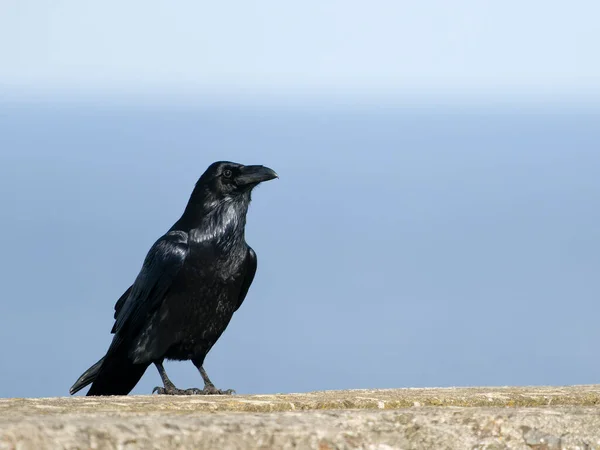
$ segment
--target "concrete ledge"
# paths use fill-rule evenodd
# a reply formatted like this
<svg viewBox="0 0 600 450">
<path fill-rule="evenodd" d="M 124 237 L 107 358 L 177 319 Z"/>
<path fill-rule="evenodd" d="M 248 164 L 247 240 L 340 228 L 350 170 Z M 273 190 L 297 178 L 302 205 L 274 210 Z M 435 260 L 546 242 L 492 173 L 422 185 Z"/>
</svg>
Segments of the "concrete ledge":
<svg viewBox="0 0 600 450">
<path fill-rule="evenodd" d="M 394 390 L 361 390 L 272 395 L 191 397 L 140 396 L 95 398 L 0 399 L 0 450 L 57 448 L 80 449 L 188 448 L 201 449 L 286 448 L 337 449 L 438 449 L 442 448 L 498 450 L 503 449 L 557 450 L 562 449 L 600 449 L 600 398 L 600 386 L 575 386 L 567 387 L 398 389 Z"/>
</svg>

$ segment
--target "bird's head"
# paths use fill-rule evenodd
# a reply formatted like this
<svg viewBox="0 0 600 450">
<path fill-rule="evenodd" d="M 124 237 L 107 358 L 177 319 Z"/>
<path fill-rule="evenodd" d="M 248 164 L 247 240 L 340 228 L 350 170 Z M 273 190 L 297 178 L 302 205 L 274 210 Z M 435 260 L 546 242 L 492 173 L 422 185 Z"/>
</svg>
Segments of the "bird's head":
<svg viewBox="0 0 600 450">
<path fill-rule="evenodd" d="M 172 230 L 187 230 L 203 226 L 222 232 L 233 224 L 244 227 L 247 208 L 250 202 L 252 189 L 262 182 L 278 178 L 277 174 L 271 169 L 260 165 L 245 166 L 241 164 L 225 161 L 221 161 L 211 164 L 199 179 L 191 195 L 182 217 L 173 225 Z M 205 221 L 210 221 L 210 227 Z"/>
<path fill-rule="evenodd" d="M 232 200 L 242 197 L 248 197 L 251 190 L 262 182 L 278 178 L 278 175 L 270 168 L 260 165 L 244 165 L 232 162 L 224 161 L 221 161 L 211 164 L 198 181 L 197 185 L 215 201 Z"/>
</svg>

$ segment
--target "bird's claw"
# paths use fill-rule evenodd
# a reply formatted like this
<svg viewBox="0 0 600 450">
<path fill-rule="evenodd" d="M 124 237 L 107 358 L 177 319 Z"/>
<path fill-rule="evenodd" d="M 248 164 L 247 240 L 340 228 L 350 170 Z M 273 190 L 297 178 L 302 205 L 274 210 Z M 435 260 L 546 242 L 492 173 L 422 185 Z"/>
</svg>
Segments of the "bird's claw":
<svg viewBox="0 0 600 450">
<path fill-rule="evenodd" d="M 236 393 L 236 391 L 232 389 L 222 390 L 217 388 L 213 385 L 206 385 L 203 390 L 202 394 L 205 395 L 232 395 Z"/>
<path fill-rule="evenodd" d="M 158 386 L 153 389 L 152 394 L 165 395 L 179 395 L 179 389 L 175 388 L 171 388 L 159 387 Z"/>
<path fill-rule="evenodd" d="M 202 393 L 202 390 L 196 388 L 184 389 L 180 389 L 173 387 L 167 387 L 169 388 L 161 387 L 155 387 L 152 392 L 153 394 L 155 393 L 159 395 L 198 395 Z"/>
<path fill-rule="evenodd" d="M 226 390 L 220 390 L 213 386 L 207 386 L 203 389 L 194 388 L 184 389 L 179 389 L 174 387 L 170 387 L 166 388 L 156 386 L 151 393 L 161 395 L 231 395 L 235 393 L 235 390 L 230 389 Z"/>
<path fill-rule="evenodd" d="M 184 389 L 185 395 L 202 395 L 202 390 L 197 388 Z"/>
</svg>

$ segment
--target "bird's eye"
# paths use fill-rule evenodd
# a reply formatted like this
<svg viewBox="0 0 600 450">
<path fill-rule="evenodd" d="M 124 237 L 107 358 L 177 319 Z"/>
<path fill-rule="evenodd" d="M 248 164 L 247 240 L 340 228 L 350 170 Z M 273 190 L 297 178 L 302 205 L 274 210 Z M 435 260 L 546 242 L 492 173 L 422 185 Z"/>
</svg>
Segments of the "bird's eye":
<svg viewBox="0 0 600 450">
<path fill-rule="evenodd" d="M 232 171 L 229 169 L 225 169 L 222 174 L 225 178 L 231 178 L 232 174 Z"/>
</svg>

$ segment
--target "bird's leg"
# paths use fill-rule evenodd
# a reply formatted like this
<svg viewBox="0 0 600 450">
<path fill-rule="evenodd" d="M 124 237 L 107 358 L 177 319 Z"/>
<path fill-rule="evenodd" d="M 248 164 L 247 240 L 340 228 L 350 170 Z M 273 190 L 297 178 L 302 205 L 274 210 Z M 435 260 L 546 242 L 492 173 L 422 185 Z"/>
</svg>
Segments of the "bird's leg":
<svg viewBox="0 0 600 450">
<path fill-rule="evenodd" d="M 203 367 L 202 362 L 197 360 L 191 360 L 198 369 L 202 377 L 205 384 L 203 391 L 202 389 L 202 394 L 207 395 L 231 395 L 235 393 L 234 389 L 223 390 L 217 389 L 209 378 L 207 373 Z"/>
<path fill-rule="evenodd" d="M 159 361 L 154 363 L 161 377 L 164 387 L 155 387 L 152 392 L 155 393 L 165 395 L 195 395 L 200 394 L 204 391 L 196 388 L 186 389 L 179 389 L 175 387 L 175 386 L 168 377 L 166 372 L 163 366 L 162 361 Z"/>
</svg>

